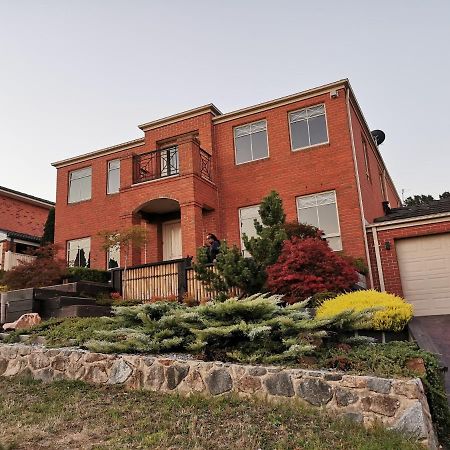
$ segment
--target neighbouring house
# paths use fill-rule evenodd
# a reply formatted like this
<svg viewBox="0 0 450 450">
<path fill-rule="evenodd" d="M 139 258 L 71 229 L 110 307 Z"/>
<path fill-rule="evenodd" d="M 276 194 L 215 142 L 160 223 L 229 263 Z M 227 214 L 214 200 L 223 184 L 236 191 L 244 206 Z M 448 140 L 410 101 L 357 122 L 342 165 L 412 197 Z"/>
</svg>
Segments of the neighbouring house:
<svg viewBox="0 0 450 450">
<path fill-rule="evenodd" d="M 421 205 L 388 209 L 385 215 L 376 219 L 367 227 L 374 285 L 377 289 L 392 292 L 404 297 L 414 305 L 415 315 L 422 316 L 450 314 L 450 199 L 442 199 Z"/>
<path fill-rule="evenodd" d="M 400 199 L 348 80 L 347 79 L 228 113 L 221 113 L 213 103 L 140 125 L 143 136 L 134 140 L 53 163 L 57 170 L 57 190 L 55 230 L 55 242 L 62 248 L 69 265 L 82 265 L 103 269 L 123 265 L 124 259 L 117 249 L 104 252 L 97 232 L 141 224 L 148 229 L 148 239 L 144 248 L 131 251 L 131 263 L 135 265 L 192 256 L 204 242 L 206 233 L 213 232 L 220 238 L 242 247 L 242 234 L 254 235 L 254 219 L 258 217 L 258 204 L 272 190 L 276 190 L 282 198 L 288 221 L 300 221 L 320 227 L 333 250 L 370 261 L 366 226 L 384 213 L 383 202 L 387 202 L 393 207 L 400 206 Z M 373 281 L 370 271 L 369 284 Z"/>
<path fill-rule="evenodd" d="M 21 261 L 27 261 L 33 258 L 29 253 L 33 250 L 39 247 L 44 226 L 50 209 L 54 207 L 54 203 L 49 201 L 4 187 L 0 186 L 0 270 L 9 270 L 17 265 Z"/>
</svg>

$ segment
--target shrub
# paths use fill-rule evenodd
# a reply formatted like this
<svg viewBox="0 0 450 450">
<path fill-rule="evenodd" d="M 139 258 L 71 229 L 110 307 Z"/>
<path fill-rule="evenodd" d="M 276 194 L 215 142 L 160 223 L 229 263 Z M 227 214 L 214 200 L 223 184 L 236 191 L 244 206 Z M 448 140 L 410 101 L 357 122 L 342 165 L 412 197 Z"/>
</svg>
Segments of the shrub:
<svg viewBox="0 0 450 450">
<path fill-rule="evenodd" d="M 292 303 L 306 298 L 319 292 L 330 291 L 343 291 L 350 288 L 358 279 L 355 271 L 349 263 L 333 252 L 325 241 L 312 238 L 302 239 L 295 237 L 285 242 L 281 253 L 276 263 L 268 267 L 268 287 L 271 292 L 285 295 L 288 302 Z"/>
<path fill-rule="evenodd" d="M 107 283 L 110 279 L 110 272 L 102 270 L 86 268 L 87 267 L 69 267 L 67 270 L 67 275 L 71 280 L 76 281 L 89 281 L 103 283 Z"/>
<path fill-rule="evenodd" d="M 322 231 L 315 227 L 307 224 L 295 222 L 288 222 L 283 225 L 283 227 L 287 235 L 287 239 L 291 239 L 293 237 L 297 237 L 301 239 L 314 238 L 321 239 Z"/>
<path fill-rule="evenodd" d="M 32 261 L 28 262 L 22 262 L 4 275 L 4 282 L 10 290 L 20 289 L 34 287 L 41 287 L 60 283 L 65 273 L 65 261 L 56 257 L 56 247 L 53 245 L 47 245 L 36 250 L 33 254 L 37 257 Z"/>
<path fill-rule="evenodd" d="M 363 323 L 356 324 L 361 329 L 367 329 L 384 330 L 401 331 L 411 319 L 413 315 L 413 307 L 403 299 L 393 294 L 371 290 L 362 290 L 340 295 L 333 299 L 327 300 L 317 309 L 317 318 L 331 318 L 338 314 L 348 310 L 359 311 L 370 309 L 374 309 L 369 320 Z"/>
</svg>

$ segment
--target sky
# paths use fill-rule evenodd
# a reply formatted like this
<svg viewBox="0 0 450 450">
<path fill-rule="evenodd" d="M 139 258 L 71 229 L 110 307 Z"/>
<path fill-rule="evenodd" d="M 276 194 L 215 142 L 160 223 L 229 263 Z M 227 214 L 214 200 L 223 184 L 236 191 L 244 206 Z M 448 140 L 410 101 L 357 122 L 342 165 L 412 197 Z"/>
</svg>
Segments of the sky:
<svg viewBox="0 0 450 450">
<path fill-rule="evenodd" d="M 423 193 L 437 195 L 450 189 L 450 108 L 450 0 L 333 1 L 204 0 L 0 0 L 0 165 L 0 185 L 51 200 L 55 200 L 56 170 L 50 163 L 144 136 L 136 125 L 209 103 L 214 103 L 223 113 L 301 91 L 348 77 L 371 129 L 382 129 L 387 137 L 380 150 L 399 192 L 406 196 Z"/>
</svg>

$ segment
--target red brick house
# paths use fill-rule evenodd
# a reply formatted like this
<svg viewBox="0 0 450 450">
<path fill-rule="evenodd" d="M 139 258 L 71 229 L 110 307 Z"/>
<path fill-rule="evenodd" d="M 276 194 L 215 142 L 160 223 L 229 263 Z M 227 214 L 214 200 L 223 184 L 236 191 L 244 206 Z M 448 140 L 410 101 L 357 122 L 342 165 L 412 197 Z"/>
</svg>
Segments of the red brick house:
<svg viewBox="0 0 450 450">
<path fill-rule="evenodd" d="M 374 285 L 379 290 L 392 292 L 404 297 L 414 305 L 415 315 L 421 316 L 450 314 L 450 199 L 443 199 L 417 206 L 388 209 L 386 215 L 376 219 L 367 227 Z"/>
<path fill-rule="evenodd" d="M 39 246 L 45 223 L 50 209 L 54 207 L 54 203 L 46 200 L 4 187 L 0 186 L 0 270 L 8 270 L 16 265 L 19 260 L 23 260 L 31 258 L 26 254 L 32 249 Z"/>
<path fill-rule="evenodd" d="M 393 207 L 400 206 L 400 199 L 348 81 L 342 80 L 330 84 L 228 113 L 221 113 L 214 105 L 210 104 L 140 125 L 144 136 L 134 140 L 53 163 L 57 170 L 56 230 L 55 240 L 64 250 L 69 263 L 101 268 L 120 264 L 118 252 L 105 253 L 97 236 L 99 231 L 117 229 L 135 224 L 146 225 L 149 238 L 144 249 L 132 252 L 132 264 L 174 259 L 195 254 L 196 248 L 202 245 L 207 232 L 213 232 L 221 239 L 241 246 L 241 233 L 251 234 L 259 203 L 273 189 L 281 195 L 288 221 L 300 220 L 323 228 L 331 248 L 368 261 L 368 245 L 365 226 L 384 213 L 382 203 L 386 201 Z"/>
</svg>

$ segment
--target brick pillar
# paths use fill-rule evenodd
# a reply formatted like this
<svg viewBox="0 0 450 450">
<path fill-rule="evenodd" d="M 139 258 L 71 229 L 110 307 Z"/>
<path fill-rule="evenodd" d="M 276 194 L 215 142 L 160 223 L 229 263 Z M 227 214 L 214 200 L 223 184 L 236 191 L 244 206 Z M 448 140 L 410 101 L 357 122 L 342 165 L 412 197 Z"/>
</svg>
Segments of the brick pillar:
<svg viewBox="0 0 450 450">
<path fill-rule="evenodd" d="M 181 137 L 177 140 L 178 151 L 179 153 L 180 175 L 199 174 L 200 172 L 200 145 L 198 139 L 194 136 L 189 135 Z"/>
<path fill-rule="evenodd" d="M 204 244 L 203 227 L 203 221 L 202 208 L 197 204 L 193 202 L 181 205 L 181 217 L 182 239 L 182 253 L 183 257 L 192 256 L 196 257 L 197 248 Z"/>
</svg>

